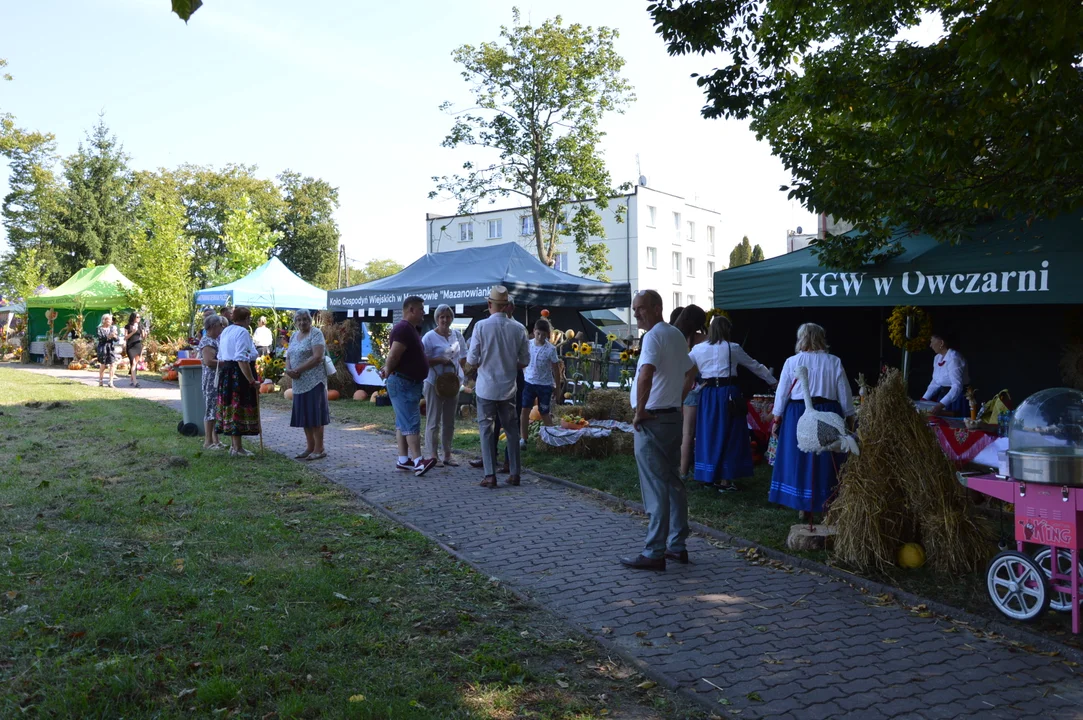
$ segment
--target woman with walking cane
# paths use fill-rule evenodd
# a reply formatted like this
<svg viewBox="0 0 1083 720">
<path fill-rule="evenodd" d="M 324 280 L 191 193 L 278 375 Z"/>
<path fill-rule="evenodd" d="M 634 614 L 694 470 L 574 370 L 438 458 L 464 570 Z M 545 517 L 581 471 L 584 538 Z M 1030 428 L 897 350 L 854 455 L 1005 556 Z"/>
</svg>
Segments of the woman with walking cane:
<svg viewBox="0 0 1083 720">
<path fill-rule="evenodd" d="M 219 362 L 217 387 L 218 393 L 218 407 L 216 417 L 216 433 L 231 437 L 230 457 L 253 456 L 242 444 L 243 436 L 259 435 L 262 441 L 258 402 L 259 381 L 255 369 L 255 361 L 258 356 L 248 326 L 251 315 L 249 308 L 239 305 L 233 309 L 232 324 L 223 330 L 219 339 L 218 358 Z"/>
</svg>

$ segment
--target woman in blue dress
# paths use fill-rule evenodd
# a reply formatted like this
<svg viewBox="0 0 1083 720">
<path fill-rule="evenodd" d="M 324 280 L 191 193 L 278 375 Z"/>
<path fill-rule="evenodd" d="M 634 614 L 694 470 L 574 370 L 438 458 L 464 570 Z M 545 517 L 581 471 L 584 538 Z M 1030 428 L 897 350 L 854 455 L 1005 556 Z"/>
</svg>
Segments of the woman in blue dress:
<svg viewBox="0 0 1083 720">
<path fill-rule="evenodd" d="M 809 520 L 812 513 L 823 513 L 826 504 L 835 492 L 838 468 L 846 456 L 832 453 L 815 454 L 803 452 L 797 446 L 797 420 L 805 413 L 804 391 L 797 381 L 796 368 L 803 365 L 808 371 L 808 386 L 813 406 L 817 411 L 832 412 L 847 418 L 854 416 L 852 392 L 840 359 L 828 353 L 825 329 L 813 323 L 805 323 L 798 329 L 795 355 L 787 359 L 781 373 L 775 396 L 773 434 L 778 435 L 778 446 L 769 493 L 769 501 L 798 510 L 803 520 Z"/>
<path fill-rule="evenodd" d="M 695 453 L 694 476 L 697 481 L 717 486 L 722 493 L 738 489 L 731 481 L 753 475 L 753 462 L 747 418 L 747 406 L 736 383 L 737 367 L 744 366 L 772 387 L 777 382 L 770 370 L 749 356 L 740 345 L 730 341 L 732 327 L 730 319 L 717 315 L 711 322 L 706 341 L 693 347 L 689 354 L 694 366 L 686 374 L 686 388 L 697 382 L 700 388 L 695 427 Z"/>
<path fill-rule="evenodd" d="M 700 386 L 699 382 L 694 382 L 687 391 L 682 410 L 682 438 L 680 472 L 681 478 L 686 481 L 692 478 L 691 469 L 694 457 Z M 671 323 L 683 334 L 689 350 L 707 340 L 706 327 L 707 323 L 706 312 L 697 305 L 692 304 L 679 309 L 680 311 Z"/>
</svg>

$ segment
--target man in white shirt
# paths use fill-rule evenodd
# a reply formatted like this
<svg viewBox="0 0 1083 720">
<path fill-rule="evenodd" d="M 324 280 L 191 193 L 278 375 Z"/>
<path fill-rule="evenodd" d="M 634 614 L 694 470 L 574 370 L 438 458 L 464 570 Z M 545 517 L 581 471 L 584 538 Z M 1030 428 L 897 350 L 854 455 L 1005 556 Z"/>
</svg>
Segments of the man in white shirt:
<svg viewBox="0 0 1083 720">
<path fill-rule="evenodd" d="M 267 326 L 266 318 L 262 315 L 258 321 L 258 326 L 253 333 L 253 342 L 260 356 L 269 355 L 273 341 L 273 337 L 271 331 Z"/>
<path fill-rule="evenodd" d="M 680 330 L 664 322 L 662 298 L 655 290 L 642 290 L 634 297 L 632 307 L 639 328 L 647 330 L 641 341 L 636 376 L 632 384 L 630 399 L 634 412 L 634 450 L 639 473 L 643 503 L 649 517 L 648 530 L 643 552 L 635 557 L 620 559 L 629 568 L 665 571 L 667 558 L 687 563 L 686 539 L 689 531 L 686 488 L 679 474 L 685 375 L 691 366 L 686 341 Z"/>
<path fill-rule="evenodd" d="M 509 302 L 507 287 L 497 285 L 492 288 L 488 300 L 489 318 L 475 325 L 466 360 L 468 367 L 477 368 L 478 374 L 475 390 L 482 457 L 485 475 L 481 485 L 490 488 L 497 487 L 495 471 L 495 449 L 498 438 L 494 428 L 494 420 L 498 415 L 507 439 L 509 469 L 508 486 L 519 486 L 521 476 L 519 434 L 519 425 L 516 408 L 516 381 L 518 370 L 529 365 L 530 356 L 526 331 L 523 325 L 507 316 L 505 309 Z"/>
</svg>

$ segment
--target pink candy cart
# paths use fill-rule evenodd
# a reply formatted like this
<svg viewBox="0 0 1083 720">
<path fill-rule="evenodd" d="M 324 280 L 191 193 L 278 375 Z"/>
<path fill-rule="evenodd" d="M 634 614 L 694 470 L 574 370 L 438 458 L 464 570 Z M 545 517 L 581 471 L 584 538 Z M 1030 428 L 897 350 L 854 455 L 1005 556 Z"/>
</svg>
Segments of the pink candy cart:
<svg viewBox="0 0 1083 720">
<path fill-rule="evenodd" d="M 1007 617 L 1019 621 L 1031 621 L 1049 608 L 1063 612 L 1072 611 L 1072 633 L 1080 633 L 1080 593 L 1083 516 L 1083 392 L 1059 388 L 1040 392 L 1030 397 L 1015 411 L 1009 432 L 1009 451 L 997 474 L 959 473 L 959 480 L 970 489 L 1014 505 L 1015 549 L 1002 552 L 991 561 L 987 571 L 987 591 L 994 606 Z M 1033 554 L 1024 552 L 1029 545 Z"/>
</svg>

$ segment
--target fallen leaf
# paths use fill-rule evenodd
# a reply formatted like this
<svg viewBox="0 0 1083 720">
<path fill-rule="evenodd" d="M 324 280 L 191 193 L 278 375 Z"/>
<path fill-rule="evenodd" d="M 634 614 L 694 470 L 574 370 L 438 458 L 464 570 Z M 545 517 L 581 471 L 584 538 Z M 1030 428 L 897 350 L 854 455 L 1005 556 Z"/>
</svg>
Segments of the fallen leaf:
<svg viewBox="0 0 1083 720">
<path fill-rule="evenodd" d="M 657 685 L 657 683 L 651 680 L 647 680 L 637 685 L 636 687 L 643 690 L 649 690 L 655 688 Z"/>
<path fill-rule="evenodd" d="M 13 614 L 21 614 L 27 612 L 30 606 L 24 604 L 16 608 L 13 612 Z"/>
<path fill-rule="evenodd" d="M 637 631 L 635 634 L 636 637 L 644 637 L 647 635 L 646 631 Z"/>
<path fill-rule="evenodd" d="M 570 687 L 569 683 L 565 681 L 558 679 L 557 678 L 556 683 L 559 687 L 566 689 Z"/>
<path fill-rule="evenodd" d="M 348 702 L 353 703 L 364 702 L 366 698 L 363 694 L 356 694 L 348 698 Z"/>
<path fill-rule="evenodd" d="M 761 696 L 756 692 L 750 692 L 746 694 L 746 698 L 751 701 L 758 702 L 763 702 Z"/>
<path fill-rule="evenodd" d="M 248 577 L 239 583 L 243 586 L 247 586 L 251 585 L 254 581 L 254 575 L 250 574 Z"/>
<path fill-rule="evenodd" d="M 374 605 L 377 605 L 381 603 L 381 598 L 376 596 L 375 596 L 367 598 L 367 602 Z"/>
<path fill-rule="evenodd" d="M 6 592 L 5 595 L 9 600 L 13 600 L 18 596 L 18 592 L 16 591 L 12 590 Z"/>
<path fill-rule="evenodd" d="M 335 598 L 348 601 L 349 599 L 347 596 L 343 594 L 338 592 L 334 592 L 333 595 Z"/>
<path fill-rule="evenodd" d="M 196 688 L 186 688 L 181 691 L 177 696 L 178 700 L 179 699 L 183 698 L 196 692 Z"/>
<path fill-rule="evenodd" d="M 173 571 L 180 573 L 184 572 L 185 568 L 185 558 L 176 558 L 173 562 Z"/>
<path fill-rule="evenodd" d="M 896 639 L 886 638 L 881 641 L 886 644 L 893 644 L 898 642 L 898 640 Z"/>
<path fill-rule="evenodd" d="M 762 625 L 757 625 L 759 626 L 754 626 L 754 629 L 760 632 L 767 632 L 768 628 L 767 627 Z"/>
</svg>

